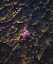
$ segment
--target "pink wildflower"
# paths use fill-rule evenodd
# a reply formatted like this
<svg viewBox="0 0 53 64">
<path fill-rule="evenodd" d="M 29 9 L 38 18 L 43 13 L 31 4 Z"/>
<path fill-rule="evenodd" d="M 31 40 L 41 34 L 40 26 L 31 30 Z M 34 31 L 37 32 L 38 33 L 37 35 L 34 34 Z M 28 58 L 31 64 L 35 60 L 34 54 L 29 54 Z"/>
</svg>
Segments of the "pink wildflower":
<svg viewBox="0 0 53 64">
<path fill-rule="evenodd" d="M 30 34 L 27 30 L 24 30 L 24 34 L 23 32 L 22 37 L 24 37 L 28 36 L 29 38 Z"/>
</svg>

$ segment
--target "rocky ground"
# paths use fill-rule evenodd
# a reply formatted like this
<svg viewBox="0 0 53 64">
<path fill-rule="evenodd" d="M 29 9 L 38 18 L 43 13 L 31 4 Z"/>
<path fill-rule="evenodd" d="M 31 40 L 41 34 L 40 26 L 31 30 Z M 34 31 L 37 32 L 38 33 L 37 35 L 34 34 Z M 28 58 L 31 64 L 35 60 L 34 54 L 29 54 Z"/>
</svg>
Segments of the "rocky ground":
<svg viewBox="0 0 53 64">
<path fill-rule="evenodd" d="M 53 64 L 53 0 L 0 0 L 0 64 Z M 22 32 L 23 34 L 24 29 L 27 29 L 29 31 L 30 35 L 30 36 L 25 39 L 27 40 L 24 40 L 21 36 Z"/>
</svg>

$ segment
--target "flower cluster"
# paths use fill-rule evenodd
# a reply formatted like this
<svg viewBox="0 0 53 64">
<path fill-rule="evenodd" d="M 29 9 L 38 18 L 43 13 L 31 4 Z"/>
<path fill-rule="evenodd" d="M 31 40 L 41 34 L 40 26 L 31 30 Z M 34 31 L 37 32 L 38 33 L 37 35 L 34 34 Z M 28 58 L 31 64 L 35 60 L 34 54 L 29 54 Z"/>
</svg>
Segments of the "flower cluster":
<svg viewBox="0 0 53 64">
<path fill-rule="evenodd" d="M 25 37 L 29 37 L 30 35 L 30 33 L 26 30 L 24 30 L 24 33 L 22 35 L 23 39 Z"/>
</svg>

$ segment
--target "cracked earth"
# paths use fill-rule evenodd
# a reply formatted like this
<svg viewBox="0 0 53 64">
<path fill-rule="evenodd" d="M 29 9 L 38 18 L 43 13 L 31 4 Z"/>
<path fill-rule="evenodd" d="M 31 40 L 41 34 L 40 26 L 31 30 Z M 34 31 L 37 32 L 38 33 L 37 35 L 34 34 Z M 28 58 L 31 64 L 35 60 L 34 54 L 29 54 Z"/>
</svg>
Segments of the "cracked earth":
<svg viewBox="0 0 53 64">
<path fill-rule="evenodd" d="M 0 64 L 53 64 L 53 0 L 0 0 Z M 26 40 L 23 39 L 22 36 L 21 36 L 25 28 L 26 29 L 29 31 L 30 35 L 30 36 L 26 38 Z"/>
</svg>

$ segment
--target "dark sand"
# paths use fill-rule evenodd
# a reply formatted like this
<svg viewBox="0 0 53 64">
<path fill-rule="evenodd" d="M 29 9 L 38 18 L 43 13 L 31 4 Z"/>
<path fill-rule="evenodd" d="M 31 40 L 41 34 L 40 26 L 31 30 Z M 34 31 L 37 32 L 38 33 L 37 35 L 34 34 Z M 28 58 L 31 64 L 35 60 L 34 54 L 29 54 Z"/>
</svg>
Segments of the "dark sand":
<svg viewBox="0 0 53 64">
<path fill-rule="evenodd" d="M 53 0 L 0 0 L 0 64 L 53 64 Z M 29 31 L 30 35 L 30 37 L 27 37 L 25 41 L 21 36 L 21 33 L 22 35 L 24 29 L 27 29 Z"/>
</svg>

